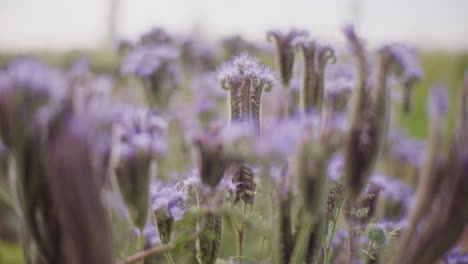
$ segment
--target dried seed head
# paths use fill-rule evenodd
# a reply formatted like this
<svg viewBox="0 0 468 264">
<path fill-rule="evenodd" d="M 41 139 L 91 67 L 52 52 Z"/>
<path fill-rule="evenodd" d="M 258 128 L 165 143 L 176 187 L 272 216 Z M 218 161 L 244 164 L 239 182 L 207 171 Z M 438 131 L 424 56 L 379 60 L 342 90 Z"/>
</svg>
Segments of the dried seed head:
<svg viewBox="0 0 468 264">
<path fill-rule="evenodd" d="M 327 203 L 327 217 L 329 221 L 332 221 L 336 214 L 336 210 L 340 210 L 339 206 L 344 198 L 344 187 L 342 184 L 338 183 L 332 187 L 328 192 Z"/>
<path fill-rule="evenodd" d="M 294 52 L 292 42 L 295 38 L 302 36 L 306 36 L 307 32 L 303 31 L 293 30 L 286 34 L 279 31 L 271 31 L 267 33 L 267 39 L 270 41 L 274 40 L 276 45 L 276 63 L 279 74 L 280 72 L 282 82 L 285 87 L 288 87 L 292 76 L 293 65 L 294 61 Z"/>
<path fill-rule="evenodd" d="M 254 172 L 249 166 L 240 164 L 242 165 L 235 165 L 236 167 L 232 180 L 233 183 L 236 187 L 236 193 L 234 201 L 235 204 L 241 200 L 247 204 L 252 206 L 254 202 L 255 196 L 256 185 Z"/>
</svg>

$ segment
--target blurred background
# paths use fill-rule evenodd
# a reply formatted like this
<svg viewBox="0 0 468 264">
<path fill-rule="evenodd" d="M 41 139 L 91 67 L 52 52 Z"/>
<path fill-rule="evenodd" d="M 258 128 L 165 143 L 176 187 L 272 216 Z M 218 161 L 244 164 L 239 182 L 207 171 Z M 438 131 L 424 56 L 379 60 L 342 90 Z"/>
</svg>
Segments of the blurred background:
<svg viewBox="0 0 468 264">
<path fill-rule="evenodd" d="M 403 42 L 414 46 L 419 49 L 426 77 L 416 90 L 415 100 L 416 106 L 411 115 L 402 117 L 401 122 L 408 127 L 409 135 L 417 137 L 425 136 L 426 113 L 424 104 L 428 86 L 436 82 L 444 83 L 451 89 L 450 96 L 455 96 L 456 89 L 461 86 L 464 72 L 468 67 L 468 0 L 309 0 L 238 0 L 234 1 L 220 0 L 86 0 L 0 0 L 0 66 L 13 56 L 23 54 L 37 54 L 56 64 L 69 65 L 79 56 L 87 55 L 96 70 L 109 71 L 118 69 L 115 48 L 118 40 L 136 40 L 138 36 L 154 27 L 161 27 L 171 33 L 180 34 L 195 34 L 205 40 L 213 43 L 230 36 L 239 35 L 247 40 L 266 45 L 274 46 L 266 41 L 265 32 L 273 29 L 288 30 L 292 28 L 306 29 L 315 37 L 334 43 L 344 44 L 341 29 L 346 23 L 353 23 L 371 48 L 390 42 Z M 451 104 L 451 112 L 456 107 Z M 453 122 L 449 119 L 449 128 Z"/>
<path fill-rule="evenodd" d="M 354 23 L 359 33 L 371 48 L 390 42 L 404 42 L 419 48 L 425 79 L 416 86 L 414 98 L 414 110 L 408 115 L 397 116 L 410 137 L 425 138 L 427 120 L 425 103 L 429 87 L 435 83 L 444 83 L 450 90 L 451 102 L 455 101 L 456 91 L 462 86 L 464 74 L 468 67 L 468 0 L 274 0 L 97 0 L 0 0 L 0 68 L 14 56 L 29 54 L 37 55 L 59 66 L 68 66 L 78 58 L 87 55 L 95 71 L 117 73 L 119 60 L 114 48 L 118 40 L 135 40 L 143 33 L 154 27 L 161 27 L 171 33 L 182 34 L 196 34 L 207 42 L 217 43 L 221 39 L 234 35 L 240 35 L 247 40 L 266 45 L 274 45 L 266 42 L 266 31 L 274 29 L 287 30 L 295 28 L 308 30 L 312 36 L 340 45 L 344 43 L 341 31 L 342 26 L 348 23 Z M 21 249 L 17 245 L 15 235 L 8 233 L 7 227 L 16 226 L 17 219 L 10 209 L 3 208 L 4 192 L 0 191 L 0 263 L 21 263 Z M 456 105 L 451 103 L 447 127 L 453 127 L 453 115 Z"/>
<path fill-rule="evenodd" d="M 205 37 L 214 39 L 231 34 L 240 34 L 253 40 L 264 40 L 264 32 L 273 28 L 288 29 L 292 27 L 308 29 L 314 34 L 331 39 L 341 38 L 340 29 L 343 24 L 352 22 L 358 26 L 361 33 L 370 43 L 375 44 L 390 41 L 401 41 L 413 44 L 425 49 L 437 49 L 453 51 L 460 51 L 468 49 L 468 23 L 467 19 L 468 1 L 464 0 L 322 0 L 238 0 L 234 1 L 220 0 L 174 0 L 168 1 L 154 0 L 0 0 L 0 49 L 9 51 L 26 50 L 60 50 L 90 48 L 97 48 L 107 44 L 114 38 L 122 37 L 127 38 L 135 37 L 157 24 L 170 31 L 183 33 L 197 31 Z"/>
</svg>

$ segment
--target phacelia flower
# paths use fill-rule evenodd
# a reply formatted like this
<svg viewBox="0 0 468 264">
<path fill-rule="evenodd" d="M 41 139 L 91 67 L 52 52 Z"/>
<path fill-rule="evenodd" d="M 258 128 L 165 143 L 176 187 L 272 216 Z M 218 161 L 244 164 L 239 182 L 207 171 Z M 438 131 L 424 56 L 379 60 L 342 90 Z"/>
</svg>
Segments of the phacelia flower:
<svg viewBox="0 0 468 264">
<path fill-rule="evenodd" d="M 165 138 L 166 122 L 162 119 L 150 109 L 138 108 L 123 113 L 120 120 L 116 123 L 115 141 L 116 169 L 116 174 L 118 183 L 124 199 L 129 208 L 130 214 L 136 226 L 142 229 L 146 223 L 148 203 L 149 203 L 149 191 L 150 167 L 152 162 L 156 159 L 161 157 L 166 151 L 168 147 Z"/>
<path fill-rule="evenodd" d="M 151 185 L 150 194 L 151 192 L 151 207 L 155 217 L 158 230 L 161 240 L 166 245 L 170 240 L 173 223 L 182 219 L 187 209 L 186 202 L 188 198 L 187 194 L 182 189 L 182 185 L 169 183 L 165 185 L 162 181 L 157 181 Z"/>
</svg>

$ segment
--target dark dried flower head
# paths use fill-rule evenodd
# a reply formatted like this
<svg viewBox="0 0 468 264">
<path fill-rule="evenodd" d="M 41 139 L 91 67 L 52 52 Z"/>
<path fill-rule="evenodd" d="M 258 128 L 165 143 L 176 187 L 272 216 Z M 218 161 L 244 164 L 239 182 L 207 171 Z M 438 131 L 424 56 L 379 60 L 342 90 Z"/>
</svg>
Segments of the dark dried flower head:
<svg viewBox="0 0 468 264">
<path fill-rule="evenodd" d="M 293 65 L 294 61 L 294 50 L 292 45 L 292 41 L 299 36 L 304 36 L 308 34 L 305 31 L 293 30 L 285 34 L 279 31 L 271 31 L 267 33 L 267 39 L 270 41 L 274 40 L 276 45 L 276 56 L 275 54 L 277 69 L 281 76 L 280 76 L 284 86 L 288 86 L 292 76 Z"/>
</svg>

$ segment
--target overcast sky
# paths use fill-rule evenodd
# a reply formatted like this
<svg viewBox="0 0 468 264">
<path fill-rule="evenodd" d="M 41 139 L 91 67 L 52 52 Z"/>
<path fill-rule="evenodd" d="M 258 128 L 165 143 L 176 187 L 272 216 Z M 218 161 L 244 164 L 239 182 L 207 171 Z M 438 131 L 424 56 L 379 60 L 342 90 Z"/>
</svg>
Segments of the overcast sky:
<svg viewBox="0 0 468 264">
<path fill-rule="evenodd" d="M 292 27 L 309 29 L 311 33 L 331 40 L 341 38 L 340 28 L 356 16 L 352 14 L 358 13 L 359 31 L 370 43 L 377 44 L 388 41 L 403 41 L 425 48 L 468 50 L 468 0 L 282 0 L 120 0 L 117 26 L 119 35 L 126 38 L 135 37 L 153 26 L 160 25 L 172 31 L 182 33 L 192 31 L 195 27 L 199 28 L 206 37 L 217 38 L 238 32 L 250 39 L 265 40 L 265 31 L 278 28 L 285 30 Z M 109 4 L 110 0 L 0 0 L 0 50 L 61 49 L 88 47 L 95 47 L 104 43 L 106 38 Z M 360 3 L 356 9 L 352 1 Z"/>
</svg>

